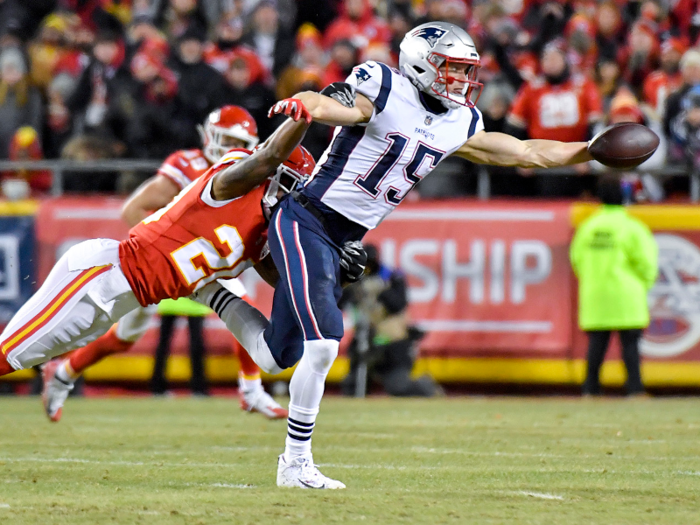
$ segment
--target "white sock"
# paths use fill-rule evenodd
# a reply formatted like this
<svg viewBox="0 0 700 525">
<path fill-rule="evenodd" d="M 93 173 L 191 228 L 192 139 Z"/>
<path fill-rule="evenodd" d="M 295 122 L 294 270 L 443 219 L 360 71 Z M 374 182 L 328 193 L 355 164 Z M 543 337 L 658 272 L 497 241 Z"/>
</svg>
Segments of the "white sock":
<svg viewBox="0 0 700 525">
<path fill-rule="evenodd" d="M 70 360 L 66 359 L 60 363 L 55 372 L 55 376 L 59 381 L 68 385 L 72 385 L 76 381 L 79 376 L 75 376 L 71 374 L 72 368 L 70 372 L 67 367 L 70 367 L 69 361 Z"/>
<path fill-rule="evenodd" d="M 252 306 L 226 289 L 215 281 L 196 293 L 195 300 L 212 308 L 224 322 L 227 327 L 245 349 L 256 364 L 264 371 L 273 374 L 279 374 L 282 370 L 274 359 L 264 339 L 264 331 L 269 324 L 265 316 Z"/>
<path fill-rule="evenodd" d="M 288 423 L 288 433 L 285 443 L 285 460 L 290 461 L 296 457 L 311 454 L 311 437 L 325 386 L 325 379 L 338 352 L 339 343 L 334 340 L 327 340 L 304 341 L 304 353 L 293 375 L 289 386 L 290 394 L 290 399 Z"/>
<path fill-rule="evenodd" d="M 247 393 L 253 392 L 257 390 L 262 389 L 262 383 L 261 378 L 251 379 L 247 379 L 241 374 L 239 374 L 238 381 L 239 388 L 242 392 Z"/>
</svg>

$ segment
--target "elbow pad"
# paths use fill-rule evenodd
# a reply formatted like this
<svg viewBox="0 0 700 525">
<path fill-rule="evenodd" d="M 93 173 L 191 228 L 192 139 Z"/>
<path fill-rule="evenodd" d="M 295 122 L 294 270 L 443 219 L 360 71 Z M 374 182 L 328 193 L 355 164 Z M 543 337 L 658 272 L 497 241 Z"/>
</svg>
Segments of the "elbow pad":
<svg viewBox="0 0 700 525">
<path fill-rule="evenodd" d="M 350 108 L 355 107 L 356 93 L 355 88 L 353 85 L 343 82 L 335 82 L 324 88 L 320 93 L 331 98 L 332 98 L 344 106 Z"/>
</svg>

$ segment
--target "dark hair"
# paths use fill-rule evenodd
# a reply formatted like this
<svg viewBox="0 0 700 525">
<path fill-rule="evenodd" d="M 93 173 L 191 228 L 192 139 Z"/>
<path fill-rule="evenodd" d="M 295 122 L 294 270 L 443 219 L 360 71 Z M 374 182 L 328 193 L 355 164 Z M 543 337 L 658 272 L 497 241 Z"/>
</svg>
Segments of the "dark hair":
<svg viewBox="0 0 700 525">
<path fill-rule="evenodd" d="M 604 175 L 599 178 L 597 186 L 597 195 L 603 204 L 614 205 L 622 205 L 624 199 L 621 182 L 620 178 L 612 173 L 607 175 Z"/>
</svg>

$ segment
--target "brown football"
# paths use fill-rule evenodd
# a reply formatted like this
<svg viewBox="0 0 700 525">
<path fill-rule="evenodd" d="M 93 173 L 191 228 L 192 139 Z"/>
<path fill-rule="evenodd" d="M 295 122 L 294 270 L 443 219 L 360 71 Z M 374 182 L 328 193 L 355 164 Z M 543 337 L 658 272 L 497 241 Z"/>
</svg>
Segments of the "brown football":
<svg viewBox="0 0 700 525">
<path fill-rule="evenodd" d="M 588 150 L 592 157 L 599 162 L 609 167 L 619 169 L 630 169 L 635 167 L 650 158 L 659 145 L 659 138 L 654 132 L 644 125 L 633 123 L 618 123 L 607 128 L 596 135 L 589 143 Z"/>
</svg>

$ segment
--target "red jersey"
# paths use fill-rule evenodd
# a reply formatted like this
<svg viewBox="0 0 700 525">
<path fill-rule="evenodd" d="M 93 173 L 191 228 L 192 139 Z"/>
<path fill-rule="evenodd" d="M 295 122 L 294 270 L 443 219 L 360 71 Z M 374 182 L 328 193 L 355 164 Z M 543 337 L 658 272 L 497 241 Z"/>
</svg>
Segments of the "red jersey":
<svg viewBox="0 0 700 525">
<path fill-rule="evenodd" d="M 644 102 L 648 103 L 656 112 L 658 116 L 663 116 L 665 111 L 665 103 L 668 95 L 680 87 L 682 83 L 682 78 L 680 73 L 670 75 L 663 71 L 655 71 L 646 78 L 643 87 L 643 92 Z"/>
<path fill-rule="evenodd" d="M 592 80 L 576 76 L 559 85 L 551 85 L 541 80 L 526 83 L 518 92 L 512 106 L 509 118 L 514 124 L 527 129 L 529 138 L 534 139 L 546 139 L 570 142 L 587 140 L 588 125 L 593 121 L 598 120 L 602 117 L 602 102 L 599 89 Z"/>
<path fill-rule="evenodd" d="M 122 270 L 140 304 L 144 306 L 157 303 L 166 298 L 177 298 L 187 296 L 207 284 L 219 278 L 234 278 L 267 255 L 267 224 L 261 204 L 266 185 L 260 185 L 242 197 L 225 201 L 214 201 L 210 195 L 214 174 L 250 153 L 235 149 L 226 155 L 203 176 L 183 191 L 167 206 L 157 211 L 130 230 L 128 239 L 120 243 L 119 254 Z"/>
<path fill-rule="evenodd" d="M 181 189 L 183 189 L 195 180 L 202 176 L 211 166 L 209 162 L 204 156 L 202 150 L 198 149 L 191 149 L 189 150 L 179 150 L 167 157 L 157 172 L 158 175 L 165 176 Z"/>
</svg>

